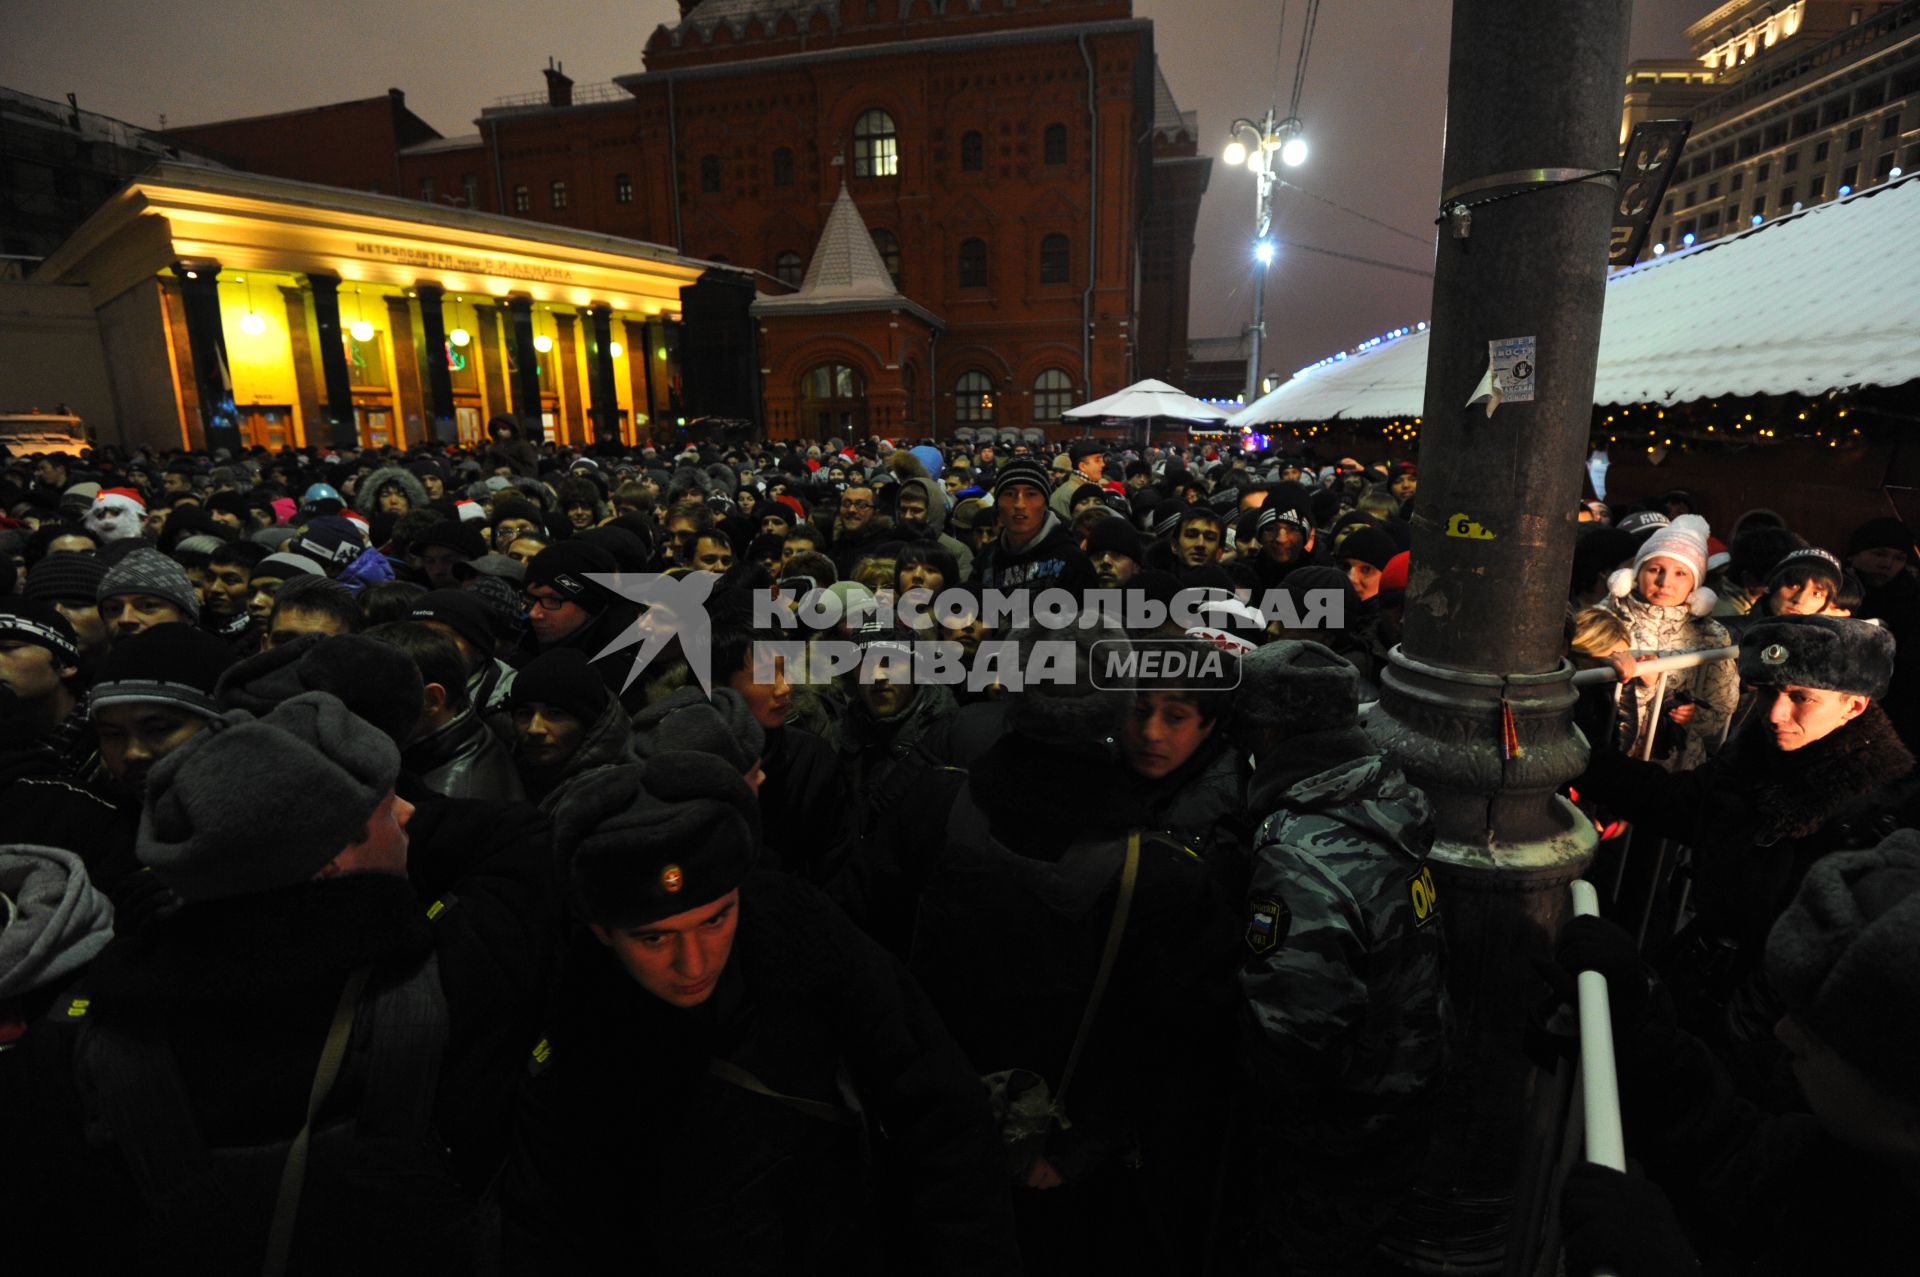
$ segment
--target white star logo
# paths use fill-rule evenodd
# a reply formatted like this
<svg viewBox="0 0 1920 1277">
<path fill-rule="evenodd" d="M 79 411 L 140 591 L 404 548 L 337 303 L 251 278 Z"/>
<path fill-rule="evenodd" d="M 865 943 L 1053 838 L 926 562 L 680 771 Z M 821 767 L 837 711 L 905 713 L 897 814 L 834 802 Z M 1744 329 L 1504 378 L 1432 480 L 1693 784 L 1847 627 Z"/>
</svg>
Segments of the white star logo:
<svg viewBox="0 0 1920 1277">
<path fill-rule="evenodd" d="M 673 639 L 679 637 L 682 654 L 704 695 L 711 695 L 711 621 L 704 606 L 717 578 L 711 573 L 696 571 L 679 578 L 657 573 L 587 573 L 589 579 L 642 609 L 633 622 L 591 659 L 595 662 L 630 645 L 640 644 L 630 671 L 622 687 L 623 692 Z"/>
</svg>

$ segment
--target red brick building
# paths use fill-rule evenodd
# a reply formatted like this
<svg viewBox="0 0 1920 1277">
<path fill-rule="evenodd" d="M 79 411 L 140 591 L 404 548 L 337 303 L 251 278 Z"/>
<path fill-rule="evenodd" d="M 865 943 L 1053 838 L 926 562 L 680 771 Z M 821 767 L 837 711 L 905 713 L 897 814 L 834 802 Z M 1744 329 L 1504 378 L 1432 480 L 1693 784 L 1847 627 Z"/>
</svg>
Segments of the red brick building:
<svg viewBox="0 0 1920 1277">
<path fill-rule="evenodd" d="M 403 195 L 673 246 L 688 255 L 759 271 L 763 390 L 770 431 L 815 434 L 823 411 L 912 434 L 949 433 L 955 426 L 1053 424 L 1063 409 L 1147 376 L 1182 379 L 1194 220 L 1209 173 L 1192 116 L 1181 114 L 1154 61 L 1152 23 L 1133 17 L 1130 0 L 1000 0 L 989 6 L 926 0 L 701 0 L 648 40 L 644 71 L 581 90 L 551 64 L 546 92 L 488 107 L 468 138 L 394 134 L 390 161 Z M 795 363 L 825 327 L 865 327 L 894 304 L 857 312 L 764 304 L 799 289 L 844 187 L 852 214 L 868 231 L 921 356 L 821 363 L 864 372 L 860 395 L 805 409 L 813 383 L 844 390 L 845 378 Z M 258 152 L 234 137 L 253 121 L 181 131 L 243 158 L 290 153 L 284 133 L 256 129 Z M 371 169 L 387 134 L 366 138 Z"/>
</svg>

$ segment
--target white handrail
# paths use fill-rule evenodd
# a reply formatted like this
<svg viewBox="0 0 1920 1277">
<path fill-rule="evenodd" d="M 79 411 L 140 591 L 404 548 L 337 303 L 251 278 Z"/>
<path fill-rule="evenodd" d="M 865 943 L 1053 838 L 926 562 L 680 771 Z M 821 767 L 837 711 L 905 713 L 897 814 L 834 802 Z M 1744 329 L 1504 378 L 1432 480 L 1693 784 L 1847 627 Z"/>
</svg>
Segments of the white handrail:
<svg viewBox="0 0 1920 1277">
<path fill-rule="evenodd" d="M 1722 660 L 1736 660 L 1740 649 L 1736 646 L 1666 653 L 1632 654 L 1636 661 L 1636 676 L 1694 668 Z M 1576 671 L 1571 677 L 1575 686 L 1587 686 L 1618 681 L 1618 674 L 1610 665 Z"/>
</svg>

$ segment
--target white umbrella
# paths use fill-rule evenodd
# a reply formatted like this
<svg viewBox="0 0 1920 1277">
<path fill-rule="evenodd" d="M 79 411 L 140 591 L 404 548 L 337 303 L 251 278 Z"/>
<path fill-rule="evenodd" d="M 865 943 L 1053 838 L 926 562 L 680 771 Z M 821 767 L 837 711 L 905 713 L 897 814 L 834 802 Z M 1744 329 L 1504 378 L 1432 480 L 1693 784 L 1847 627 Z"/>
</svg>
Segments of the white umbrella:
<svg viewBox="0 0 1920 1277">
<path fill-rule="evenodd" d="M 1190 396 L 1163 381 L 1146 379 L 1109 396 L 1066 411 L 1063 416 L 1069 419 L 1096 420 L 1111 419 L 1144 422 L 1149 433 L 1154 420 L 1163 419 L 1185 422 L 1222 422 L 1230 416 L 1229 412 Z"/>
</svg>

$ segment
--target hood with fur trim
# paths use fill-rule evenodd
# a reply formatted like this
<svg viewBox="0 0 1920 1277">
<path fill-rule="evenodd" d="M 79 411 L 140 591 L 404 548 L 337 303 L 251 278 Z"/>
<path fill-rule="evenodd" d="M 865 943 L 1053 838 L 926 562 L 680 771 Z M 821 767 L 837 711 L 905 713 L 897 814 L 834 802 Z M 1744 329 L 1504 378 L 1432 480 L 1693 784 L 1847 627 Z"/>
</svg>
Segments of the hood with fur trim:
<svg viewBox="0 0 1920 1277">
<path fill-rule="evenodd" d="M 381 489 L 390 484 L 397 486 L 407 495 L 414 511 L 428 508 L 430 499 L 424 486 L 418 478 L 407 469 L 397 466 L 387 466 L 373 471 L 358 487 L 354 501 L 354 509 L 371 519 L 377 511 L 376 502 Z"/>
</svg>

